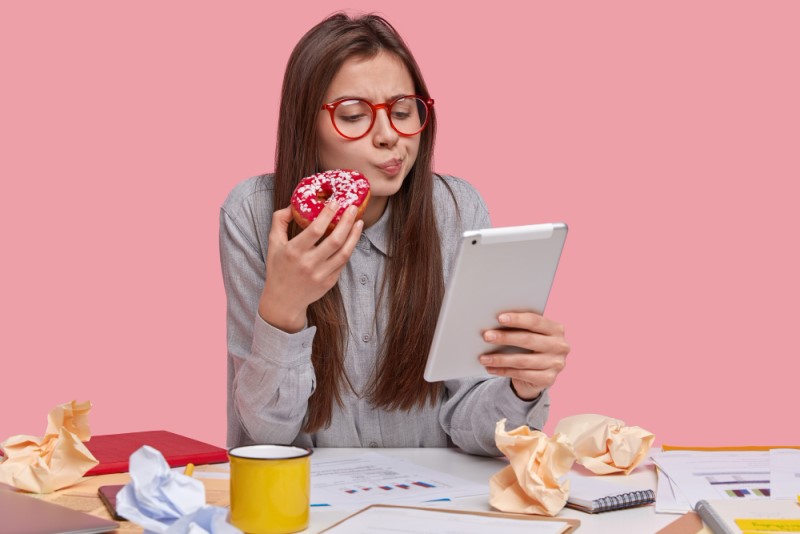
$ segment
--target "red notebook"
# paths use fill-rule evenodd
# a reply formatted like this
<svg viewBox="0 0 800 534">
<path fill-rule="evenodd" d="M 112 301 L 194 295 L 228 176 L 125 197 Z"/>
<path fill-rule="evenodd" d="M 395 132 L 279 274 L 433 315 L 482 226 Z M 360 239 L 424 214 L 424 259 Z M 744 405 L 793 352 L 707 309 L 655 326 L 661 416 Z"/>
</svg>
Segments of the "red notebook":
<svg viewBox="0 0 800 534">
<path fill-rule="evenodd" d="M 169 465 L 173 467 L 185 466 L 189 463 L 198 464 L 218 463 L 227 462 L 228 458 L 226 449 L 209 444 L 167 431 L 160 430 L 93 436 L 84 444 L 100 463 L 87 472 L 85 476 L 89 476 L 125 472 L 129 470 L 129 456 L 143 445 L 148 445 L 160 451 Z"/>
</svg>

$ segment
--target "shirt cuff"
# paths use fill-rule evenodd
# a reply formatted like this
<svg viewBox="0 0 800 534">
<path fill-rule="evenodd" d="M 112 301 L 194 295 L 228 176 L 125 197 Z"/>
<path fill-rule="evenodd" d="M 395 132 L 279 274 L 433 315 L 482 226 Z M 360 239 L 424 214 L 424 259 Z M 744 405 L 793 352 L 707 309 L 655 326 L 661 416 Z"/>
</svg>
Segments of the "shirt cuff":
<svg viewBox="0 0 800 534">
<path fill-rule="evenodd" d="M 516 397 L 524 402 L 535 402 L 539 400 L 542 396 L 544 389 L 541 391 L 539 395 L 533 399 L 529 399 L 531 400 L 521 398 L 513 384 L 513 380 L 509 379 L 509 386 L 514 393 Z"/>
<path fill-rule="evenodd" d="M 252 353 L 278 366 L 287 368 L 305 364 L 310 361 L 314 336 L 316 332 L 316 326 L 309 327 L 306 325 L 302 331 L 290 334 L 271 325 L 265 321 L 256 313 L 252 346 Z"/>
<path fill-rule="evenodd" d="M 527 401 L 519 398 L 512 388 L 510 377 L 498 381 L 495 387 L 499 386 L 497 393 L 497 398 L 498 406 L 503 406 L 502 411 L 505 417 L 510 421 L 526 421 L 530 424 L 535 418 L 530 416 L 539 409 L 541 404 L 547 404 L 547 389 L 543 390 L 539 396 L 533 400 Z"/>
</svg>

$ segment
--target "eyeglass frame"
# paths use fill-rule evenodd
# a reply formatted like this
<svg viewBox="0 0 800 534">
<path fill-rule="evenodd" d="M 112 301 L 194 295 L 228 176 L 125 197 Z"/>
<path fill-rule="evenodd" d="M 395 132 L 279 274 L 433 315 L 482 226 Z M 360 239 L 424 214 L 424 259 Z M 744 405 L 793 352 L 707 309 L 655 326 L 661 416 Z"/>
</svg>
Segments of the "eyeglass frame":
<svg viewBox="0 0 800 534">
<path fill-rule="evenodd" d="M 434 99 L 417 95 L 402 95 L 389 102 L 374 104 L 364 99 L 358 98 L 344 98 L 328 103 L 322 105 L 321 110 L 326 110 L 329 112 L 332 124 L 337 133 L 346 139 L 351 140 L 357 140 L 366 136 L 372 129 L 379 109 L 385 109 L 386 111 L 390 126 L 400 135 L 404 137 L 412 137 L 421 133 L 428 124 L 434 103 Z M 355 137 L 348 136 L 341 132 L 337 126 L 334 114 L 337 107 L 343 103 L 356 100 L 366 104 L 371 108 L 372 114 L 372 118 L 369 126 L 366 131 L 362 135 Z M 391 107 L 399 101 L 407 98 L 413 98 L 421 100 L 426 106 L 426 113 L 425 120 L 418 131 L 412 134 L 407 134 L 400 131 L 394 124 L 391 117 Z"/>
</svg>

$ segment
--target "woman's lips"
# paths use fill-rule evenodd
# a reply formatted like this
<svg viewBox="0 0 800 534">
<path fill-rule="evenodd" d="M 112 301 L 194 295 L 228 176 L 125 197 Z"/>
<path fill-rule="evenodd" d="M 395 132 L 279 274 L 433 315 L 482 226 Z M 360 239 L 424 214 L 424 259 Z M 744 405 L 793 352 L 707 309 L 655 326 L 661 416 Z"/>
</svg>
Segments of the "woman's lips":
<svg viewBox="0 0 800 534">
<path fill-rule="evenodd" d="M 390 176 L 393 176 L 399 173 L 402 168 L 402 160 L 397 159 L 393 159 L 376 166 Z"/>
</svg>

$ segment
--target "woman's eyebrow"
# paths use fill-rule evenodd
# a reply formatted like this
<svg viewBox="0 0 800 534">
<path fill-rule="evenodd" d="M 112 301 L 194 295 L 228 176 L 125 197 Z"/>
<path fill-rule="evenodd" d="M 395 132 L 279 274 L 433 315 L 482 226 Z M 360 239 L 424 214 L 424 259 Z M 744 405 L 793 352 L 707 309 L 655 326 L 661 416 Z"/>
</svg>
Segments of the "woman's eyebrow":
<svg viewBox="0 0 800 534">
<path fill-rule="evenodd" d="M 374 104 L 376 103 L 362 96 L 350 95 L 341 95 L 330 100 L 327 102 L 335 102 L 343 100 L 363 100 Z M 385 102 L 391 102 L 398 98 L 412 94 L 413 93 L 398 93 L 389 97 Z"/>
<path fill-rule="evenodd" d="M 329 101 L 330 102 L 335 102 L 343 100 L 368 100 L 365 98 L 360 96 L 348 95 L 343 95 L 334 98 Z"/>
</svg>

